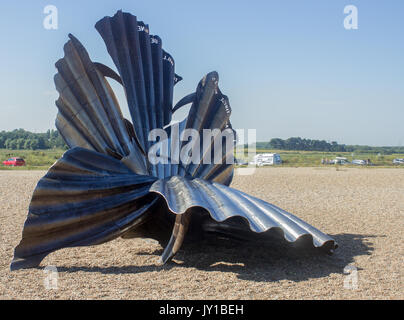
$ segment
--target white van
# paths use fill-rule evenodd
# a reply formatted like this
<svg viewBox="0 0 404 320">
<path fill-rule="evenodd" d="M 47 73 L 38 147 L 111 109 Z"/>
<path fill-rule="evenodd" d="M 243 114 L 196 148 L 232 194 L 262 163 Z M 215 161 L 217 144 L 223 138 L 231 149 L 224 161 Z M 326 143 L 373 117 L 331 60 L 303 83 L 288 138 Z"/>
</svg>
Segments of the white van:
<svg viewBox="0 0 404 320">
<path fill-rule="evenodd" d="M 254 164 L 258 166 L 273 165 L 277 165 L 282 163 L 282 161 L 280 155 L 276 153 L 261 153 L 263 154 L 258 154 L 254 156 L 253 161 L 249 163 L 254 165 Z"/>
</svg>

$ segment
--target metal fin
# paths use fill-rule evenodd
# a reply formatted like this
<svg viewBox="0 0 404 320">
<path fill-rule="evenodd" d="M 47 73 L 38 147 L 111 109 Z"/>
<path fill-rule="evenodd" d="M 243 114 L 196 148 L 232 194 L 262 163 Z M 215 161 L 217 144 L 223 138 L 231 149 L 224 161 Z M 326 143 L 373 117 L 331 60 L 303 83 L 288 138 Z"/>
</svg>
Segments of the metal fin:
<svg viewBox="0 0 404 320">
<path fill-rule="evenodd" d="M 184 240 L 190 221 L 191 215 L 192 214 L 188 211 L 183 214 L 177 215 L 175 221 L 171 237 L 169 241 L 164 250 L 160 259 L 160 263 L 164 264 L 173 258 L 180 248 Z"/>
</svg>

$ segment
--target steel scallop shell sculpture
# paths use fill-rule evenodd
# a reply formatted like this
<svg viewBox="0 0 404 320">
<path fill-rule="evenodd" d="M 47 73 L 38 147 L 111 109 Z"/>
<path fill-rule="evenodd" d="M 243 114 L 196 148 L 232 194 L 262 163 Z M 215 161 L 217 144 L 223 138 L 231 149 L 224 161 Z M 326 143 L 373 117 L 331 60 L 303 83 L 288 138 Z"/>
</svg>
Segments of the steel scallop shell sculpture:
<svg viewBox="0 0 404 320">
<path fill-rule="evenodd" d="M 185 239 L 195 241 L 211 235 L 245 240 L 258 239 L 272 241 L 274 234 L 292 243 L 302 241 L 308 246 L 330 253 L 338 246 L 333 239 L 300 219 L 276 206 L 229 187 L 233 176 L 233 164 L 224 161 L 220 164 L 175 162 L 168 159 L 167 163 L 152 164 L 147 155 L 152 145 L 147 136 L 152 129 L 163 128 L 168 132 L 168 140 L 173 139 L 174 131 L 171 123 L 173 112 L 189 102 L 191 107 L 185 120 L 178 124 L 179 136 L 188 127 L 200 133 L 207 129 L 232 130 L 229 119 L 231 111 L 228 99 L 218 88 L 218 74 L 212 71 L 200 81 L 195 92 L 185 97 L 173 107 L 173 87 L 182 78 L 175 74 L 174 58 L 162 48 L 162 41 L 158 36 L 150 35 L 148 26 L 129 13 L 119 11 L 112 17 L 104 17 L 95 26 L 102 37 L 118 72 L 100 63 L 92 62 L 84 46 L 72 34 L 64 47 L 64 57 L 56 63 L 57 73 L 54 78 L 58 93 L 56 127 L 70 148 L 49 170 L 36 186 L 22 234 L 22 240 L 16 248 L 11 266 L 12 270 L 38 266 L 44 257 L 56 250 L 67 247 L 97 245 L 116 238 L 147 237 L 157 239 L 165 247 L 161 259 L 164 264 L 174 256 Z M 106 78 L 113 79 L 123 85 L 132 122 L 123 117 L 117 99 Z M 222 159 L 229 156 L 227 149 L 222 148 Z"/>
</svg>

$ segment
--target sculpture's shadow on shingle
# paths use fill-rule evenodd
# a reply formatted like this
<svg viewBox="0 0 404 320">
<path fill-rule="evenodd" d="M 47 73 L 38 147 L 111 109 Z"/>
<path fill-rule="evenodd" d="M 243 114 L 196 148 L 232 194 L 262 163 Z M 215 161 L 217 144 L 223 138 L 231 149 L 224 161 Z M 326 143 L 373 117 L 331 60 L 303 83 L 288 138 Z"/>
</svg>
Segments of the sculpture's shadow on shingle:
<svg viewBox="0 0 404 320">
<path fill-rule="evenodd" d="M 369 239 L 379 236 L 371 235 L 349 234 L 338 234 L 333 236 L 340 246 L 333 255 L 329 256 L 316 249 L 302 250 L 285 242 L 281 243 L 275 240 L 273 244 L 247 244 L 232 240 L 225 240 L 219 241 L 207 240 L 202 242 L 185 244 L 183 248 L 172 261 L 162 266 L 157 264 L 138 266 L 108 267 L 86 267 L 82 266 L 66 267 L 58 267 L 59 272 L 99 272 L 105 274 L 121 274 L 151 272 L 163 270 L 168 271 L 175 268 L 194 268 L 198 270 L 209 272 L 214 271 L 236 273 L 239 279 L 261 282 L 276 281 L 281 280 L 302 281 L 314 278 L 326 277 L 333 273 L 343 274 L 345 266 L 353 264 L 355 256 L 370 255 L 374 249 Z M 137 252 L 140 255 L 160 255 L 164 250 L 160 249 L 153 252 Z"/>
<path fill-rule="evenodd" d="M 374 249 L 369 239 L 376 237 L 372 235 L 346 234 L 338 234 L 333 236 L 340 246 L 333 255 L 327 255 L 317 249 L 309 249 L 303 250 L 297 246 L 293 246 L 287 243 L 276 242 L 272 245 L 262 245 L 242 244 L 232 241 L 219 245 L 213 242 L 202 245 L 189 245 L 176 256 L 175 260 L 183 260 L 182 267 L 191 267 L 206 271 L 216 271 L 237 273 L 239 279 L 261 282 L 284 280 L 299 281 L 328 276 L 333 273 L 343 273 L 345 266 L 354 263 L 354 257 L 364 255 L 370 255 Z"/>
</svg>

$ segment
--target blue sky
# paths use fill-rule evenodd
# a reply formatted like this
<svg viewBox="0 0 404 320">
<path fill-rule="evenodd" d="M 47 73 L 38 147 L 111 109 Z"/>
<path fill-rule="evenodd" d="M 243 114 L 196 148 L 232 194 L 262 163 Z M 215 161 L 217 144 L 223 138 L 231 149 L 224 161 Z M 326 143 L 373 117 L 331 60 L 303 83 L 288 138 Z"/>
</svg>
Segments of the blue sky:
<svg viewBox="0 0 404 320">
<path fill-rule="evenodd" d="M 176 86 L 175 101 L 195 90 L 198 81 L 209 71 L 219 71 L 221 91 L 229 96 L 232 111 L 232 123 L 235 128 L 256 128 L 258 141 L 265 141 L 275 137 L 286 138 L 296 135 L 305 138 L 333 140 L 347 144 L 390 145 L 404 145 L 404 2 L 400 0 L 304 0 L 272 0 L 260 1 L 210 0 L 140 1 L 118 0 L 102 1 L 20 0 L 16 1 L 1 1 L 0 35 L 2 40 L 0 54 L 1 67 L 0 90 L 0 130 L 19 128 L 40 132 L 53 128 L 57 110 L 54 103 L 58 96 L 53 83 L 54 63 L 63 56 L 63 45 L 71 31 L 86 47 L 92 59 L 114 67 L 102 40 L 94 28 L 95 23 L 104 16 L 113 14 L 119 9 L 130 12 L 150 25 L 151 33 L 159 35 L 163 40 L 163 47 L 175 57 L 177 73 L 185 79 Z M 343 27 L 344 7 L 351 4 L 358 7 L 359 30 L 347 30 Z M 51 4 L 58 8 L 59 25 L 57 30 L 47 30 L 43 28 L 44 7 Z M 125 110 L 124 96 L 121 87 L 113 84 Z"/>
</svg>

